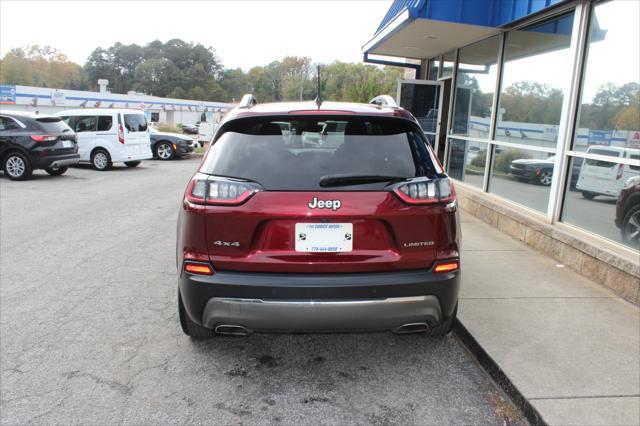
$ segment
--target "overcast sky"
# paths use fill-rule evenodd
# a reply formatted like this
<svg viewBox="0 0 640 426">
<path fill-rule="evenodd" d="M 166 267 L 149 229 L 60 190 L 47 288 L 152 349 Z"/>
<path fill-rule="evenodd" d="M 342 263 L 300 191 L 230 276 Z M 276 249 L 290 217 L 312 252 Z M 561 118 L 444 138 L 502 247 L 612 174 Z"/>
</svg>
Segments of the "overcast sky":
<svg viewBox="0 0 640 426">
<path fill-rule="evenodd" d="M 310 56 L 314 62 L 329 62 L 337 60 L 359 63 L 362 59 L 361 46 L 371 39 L 375 30 L 391 4 L 391 0 L 357 1 L 241 1 L 33 1 L 0 0 L 0 57 L 11 48 L 30 44 L 51 45 L 64 53 L 73 61 L 82 65 L 95 47 L 109 47 L 117 41 L 142 45 L 158 38 L 164 42 L 172 38 L 198 42 L 215 48 L 225 67 L 231 68 L 240 67 L 247 71 L 251 66 L 264 65 L 288 55 Z M 592 44 L 589 54 L 589 77 L 585 85 L 585 99 L 591 98 L 601 84 L 611 81 L 618 85 L 637 80 L 640 70 L 640 30 L 637 19 L 640 14 L 640 0 L 630 0 L 602 4 L 596 8 L 599 27 L 606 31 L 605 40 Z M 534 57 L 512 62 L 505 76 L 504 86 L 523 80 L 536 81 L 560 88 L 568 85 L 568 51 L 554 51 L 542 57 Z M 477 76 L 483 91 L 493 91 L 495 73 Z"/>
<path fill-rule="evenodd" d="M 70 1 L 14 1 L 0 0 L 0 55 L 4 55 L 10 48 L 31 44 L 50 45 L 65 53 L 72 61 L 83 65 L 91 51 L 97 47 L 109 47 L 117 41 L 142 45 L 157 39 L 165 42 L 173 37 L 214 47 L 226 67 L 240 67 L 246 70 L 255 65 L 263 65 L 287 55 L 310 56 L 315 62 L 330 62 L 334 60 L 357 62 L 362 60 L 361 48 L 371 37 L 391 4 L 391 0 L 363 1 L 130 1 Z"/>
</svg>

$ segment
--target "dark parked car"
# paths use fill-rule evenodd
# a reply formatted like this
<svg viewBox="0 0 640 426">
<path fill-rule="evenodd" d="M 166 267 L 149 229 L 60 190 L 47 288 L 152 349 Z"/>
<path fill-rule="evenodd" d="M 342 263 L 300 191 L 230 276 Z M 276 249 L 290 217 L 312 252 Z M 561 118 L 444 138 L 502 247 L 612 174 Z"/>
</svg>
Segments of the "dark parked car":
<svg viewBox="0 0 640 426">
<path fill-rule="evenodd" d="M 510 169 L 510 174 L 517 179 L 535 183 L 546 186 L 551 185 L 555 160 L 555 155 L 545 159 L 518 159 L 511 162 Z M 575 158 L 572 162 L 572 169 L 570 182 L 570 189 L 575 188 L 579 175 L 582 162 L 582 158 Z"/>
<path fill-rule="evenodd" d="M 182 130 L 184 134 L 198 135 L 198 126 L 196 125 L 180 124 L 178 125 Z"/>
<path fill-rule="evenodd" d="M 628 179 L 625 186 L 620 193 L 616 206 L 616 212 L 615 223 L 621 231 L 623 241 L 627 244 L 636 248 L 640 248 L 640 176 L 636 176 Z"/>
<path fill-rule="evenodd" d="M 194 148 L 192 139 L 183 135 L 175 133 L 169 133 L 161 132 L 150 126 L 149 131 L 151 143 L 151 149 L 155 157 L 161 160 L 169 160 L 193 152 Z"/>
<path fill-rule="evenodd" d="M 44 169 L 49 175 L 56 176 L 65 173 L 69 166 L 79 163 L 78 147 L 75 133 L 58 117 L 48 115 L 25 112 L 2 110 L 0 114 L 0 167 L 11 180 L 24 180 L 30 177 L 34 169 Z"/>
<path fill-rule="evenodd" d="M 309 102 L 255 105 L 245 100 L 224 119 L 201 165 L 186 188 L 179 215 L 177 239 L 177 263 L 179 270 L 179 315 L 183 331 L 193 337 L 208 337 L 218 334 L 247 335 L 253 332 L 304 332 L 389 330 L 396 333 L 424 332 L 434 336 L 448 333 L 456 316 L 460 275 L 460 233 L 455 191 L 452 182 L 443 171 L 414 116 L 398 107 L 332 102 Z M 322 130 L 328 122 L 336 123 L 334 132 L 322 139 Z M 311 146 L 304 143 L 312 134 L 319 142 Z M 291 130 L 284 138 L 282 128 Z"/>
</svg>

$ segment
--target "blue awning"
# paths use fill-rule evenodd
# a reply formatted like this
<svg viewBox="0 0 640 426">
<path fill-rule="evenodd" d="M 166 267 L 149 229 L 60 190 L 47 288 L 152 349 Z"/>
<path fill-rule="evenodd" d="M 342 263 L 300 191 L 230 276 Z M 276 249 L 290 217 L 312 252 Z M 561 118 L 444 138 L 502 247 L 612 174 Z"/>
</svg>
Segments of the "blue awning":
<svg viewBox="0 0 640 426">
<path fill-rule="evenodd" d="M 409 58 L 425 59 L 498 32 L 501 27 L 567 0 L 395 0 L 380 23 L 373 37 L 363 48 L 364 53 Z M 570 34 L 571 28 L 557 27 L 555 28 L 540 28 L 540 31 L 553 31 L 557 34 Z"/>
</svg>

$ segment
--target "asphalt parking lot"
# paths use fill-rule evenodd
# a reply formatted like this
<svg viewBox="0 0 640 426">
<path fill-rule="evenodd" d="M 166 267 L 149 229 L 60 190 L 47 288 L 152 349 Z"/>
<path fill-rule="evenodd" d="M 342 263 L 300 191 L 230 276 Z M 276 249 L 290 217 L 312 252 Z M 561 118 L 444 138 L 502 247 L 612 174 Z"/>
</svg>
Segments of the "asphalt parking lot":
<svg viewBox="0 0 640 426">
<path fill-rule="evenodd" d="M 1 250 L 0 279 L 1 423 L 132 424 L 200 423 L 215 424 L 484 424 L 523 423 L 517 412 L 454 336 L 434 340 L 420 335 L 398 336 L 387 334 L 254 335 L 248 338 L 221 337 L 207 341 L 192 341 L 181 333 L 177 316 L 175 250 L 175 224 L 183 189 L 199 161 L 198 157 L 166 163 L 148 160 L 136 169 L 118 167 L 108 172 L 97 172 L 85 167 L 70 169 L 64 177 L 52 178 L 40 171 L 28 182 L 13 182 L 0 175 Z"/>
</svg>

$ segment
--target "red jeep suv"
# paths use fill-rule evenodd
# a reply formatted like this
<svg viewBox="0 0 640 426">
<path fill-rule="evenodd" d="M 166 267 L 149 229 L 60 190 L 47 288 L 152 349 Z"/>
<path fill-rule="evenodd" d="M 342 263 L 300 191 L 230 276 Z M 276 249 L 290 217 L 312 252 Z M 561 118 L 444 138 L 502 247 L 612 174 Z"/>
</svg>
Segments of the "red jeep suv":
<svg viewBox="0 0 640 426">
<path fill-rule="evenodd" d="M 177 239 L 177 263 L 179 270 L 179 313 L 183 331 L 191 337 L 208 337 L 217 334 L 248 335 L 254 332 L 304 332 L 389 330 L 396 333 L 425 332 L 434 336 L 449 333 L 456 315 L 460 275 L 460 233 L 455 189 L 429 146 L 416 119 L 404 109 L 394 106 L 325 102 L 255 104 L 249 99 L 230 112 L 218 129 L 206 155 L 186 189 L 178 220 Z"/>
</svg>

